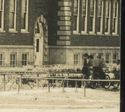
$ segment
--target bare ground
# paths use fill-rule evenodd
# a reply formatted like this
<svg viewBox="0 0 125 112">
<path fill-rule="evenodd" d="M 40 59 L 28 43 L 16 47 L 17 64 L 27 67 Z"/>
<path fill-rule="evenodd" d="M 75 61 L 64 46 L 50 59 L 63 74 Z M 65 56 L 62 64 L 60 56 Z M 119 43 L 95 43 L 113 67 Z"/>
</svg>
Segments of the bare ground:
<svg viewBox="0 0 125 112">
<path fill-rule="evenodd" d="M 7 108 L 11 109 L 15 108 L 22 109 L 115 109 L 119 110 L 120 100 L 120 92 L 118 91 L 107 91 L 103 89 L 86 89 L 86 97 L 84 96 L 84 92 L 83 88 L 77 90 L 79 91 L 75 92 L 75 88 L 65 88 L 65 92 L 62 92 L 62 88 L 57 88 L 51 89 L 50 93 L 49 91 L 48 93 L 47 88 L 42 88 L 40 89 L 26 90 L 22 90 L 18 93 L 17 91 L 0 92 L 0 109 L 4 109 Z"/>
</svg>

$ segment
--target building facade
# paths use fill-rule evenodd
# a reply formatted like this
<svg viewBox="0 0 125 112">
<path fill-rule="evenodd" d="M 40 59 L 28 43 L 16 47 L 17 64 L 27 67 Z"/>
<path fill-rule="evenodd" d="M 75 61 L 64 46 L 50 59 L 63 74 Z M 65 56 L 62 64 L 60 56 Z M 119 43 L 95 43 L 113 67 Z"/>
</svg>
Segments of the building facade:
<svg viewBox="0 0 125 112">
<path fill-rule="evenodd" d="M 102 55 L 106 63 L 115 63 L 120 57 L 120 0 L 52 0 L 0 0 L 0 66 L 9 66 L 13 67 L 17 66 L 19 67 L 23 66 L 30 65 L 40 66 L 46 64 L 55 64 L 78 65 L 82 65 L 82 58 L 84 53 L 91 54 L 95 56 L 98 54 Z"/>
</svg>

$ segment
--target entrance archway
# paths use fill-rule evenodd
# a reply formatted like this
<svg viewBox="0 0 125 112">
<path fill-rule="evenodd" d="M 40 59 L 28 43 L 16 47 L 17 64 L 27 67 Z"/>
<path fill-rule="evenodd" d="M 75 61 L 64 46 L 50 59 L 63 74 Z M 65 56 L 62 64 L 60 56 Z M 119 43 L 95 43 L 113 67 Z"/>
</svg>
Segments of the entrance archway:
<svg viewBox="0 0 125 112">
<path fill-rule="evenodd" d="M 34 65 L 36 66 L 40 66 L 46 64 L 48 61 L 48 27 L 47 22 L 44 16 L 42 15 L 39 17 L 38 17 L 35 23 L 34 36 Z"/>
</svg>

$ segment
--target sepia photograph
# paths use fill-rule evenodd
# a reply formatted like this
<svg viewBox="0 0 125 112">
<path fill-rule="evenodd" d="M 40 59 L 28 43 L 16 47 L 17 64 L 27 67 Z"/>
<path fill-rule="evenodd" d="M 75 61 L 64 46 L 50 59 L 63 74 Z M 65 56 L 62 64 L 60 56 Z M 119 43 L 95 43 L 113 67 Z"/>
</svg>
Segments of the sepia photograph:
<svg viewBox="0 0 125 112">
<path fill-rule="evenodd" d="M 121 58 L 120 54 L 121 46 L 120 48 L 121 32 L 121 0 L 0 0 L 0 112 L 120 112 L 120 107 L 121 99 L 120 101 L 121 83 Z"/>
</svg>

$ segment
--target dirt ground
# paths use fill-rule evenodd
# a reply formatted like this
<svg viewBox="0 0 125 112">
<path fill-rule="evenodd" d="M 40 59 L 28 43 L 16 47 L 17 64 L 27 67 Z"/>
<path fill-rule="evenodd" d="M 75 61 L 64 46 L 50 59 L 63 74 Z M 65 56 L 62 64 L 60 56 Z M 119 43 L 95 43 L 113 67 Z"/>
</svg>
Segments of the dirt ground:
<svg viewBox="0 0 125 112">
<path fill-rule="evenodd" d="M 50 92 L 47 91 L 47 88 L 42 88 L 42 89 L 24 90 L 22 90 L 18 93 L 17 89 L 16 91 L 0 92 L 0 110 L 3 109 L 12 109 L 16 108 L 21 109 L 115 109 L 119 110 L 120 106 L 120 92 L 118 91 L 107 91 L 103 89 L 91 89 L 87 88 L 86 91 L 86 97 L 84 96 L 84 92 L 83 88 L 79 88 L 77 92 L 75 92 L 75 88 L 65 88 L 65 92 L 62 92 L 62 88 L 54 88 L 50 90 Z M 1 110 L 0 112 L 2 112 Z"/>
</svg>

